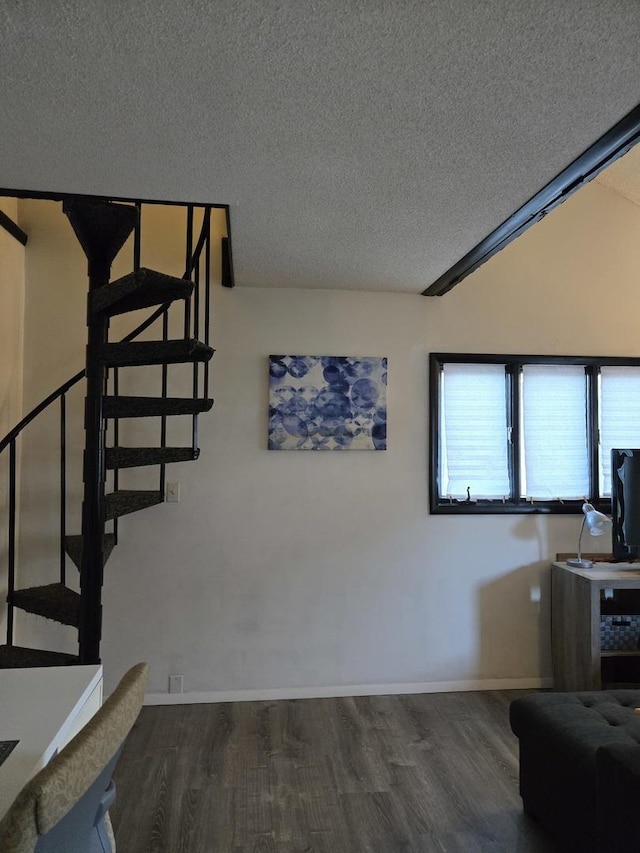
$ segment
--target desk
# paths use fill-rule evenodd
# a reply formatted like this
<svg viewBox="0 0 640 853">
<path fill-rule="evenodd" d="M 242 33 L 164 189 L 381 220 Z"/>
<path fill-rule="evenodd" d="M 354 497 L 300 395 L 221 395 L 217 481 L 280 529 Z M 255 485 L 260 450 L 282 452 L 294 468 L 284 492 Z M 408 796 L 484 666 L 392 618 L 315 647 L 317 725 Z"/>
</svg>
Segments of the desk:
<svg viewBox="0 0 640 853">
<path fill-rule="evenodd" d="M 600 622 L 605 590 L 629 592 L 634 599 L 634 606 L 640 608 L 640 563 L 595 563 L 592 568 L 582 569 L 569 566 L 565 563 L 553 563 L 551 571 L 551 594 L 552 646 L 554 689 L 564 691 L 599 690 L 608 678 L 603 679 L 602 670 L 604 662 L 614 663 L 617 658 L 640 659 L 640 650 L 606 652 L 601 649 Z M 633 609 L 632 613 L 638 613 L 639 609 Z"/>
<path fill-rule="evenodd" d="M 18 744 L 0 767 L 0 820 L 26 782 L 52 758 L 88 721 L 102 704 L 102 668 L 99 664 L 78 666 L 50 667 L 0 670 L 0 740 L 19 740 Z"/>
</svg>

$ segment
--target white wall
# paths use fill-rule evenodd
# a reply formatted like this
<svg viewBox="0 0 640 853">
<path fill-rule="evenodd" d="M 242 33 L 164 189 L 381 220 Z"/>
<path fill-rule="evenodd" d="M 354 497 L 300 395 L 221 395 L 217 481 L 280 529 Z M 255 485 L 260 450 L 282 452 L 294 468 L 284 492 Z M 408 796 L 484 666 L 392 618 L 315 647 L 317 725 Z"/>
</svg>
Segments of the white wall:
<svg viewBox="0 0 640 853">
<path fill-rule="evenodd" d="M 430 350 L 638 355 L 639 208 L 593 183 L 443 298 L 433 299 L 410 295 L 252 289 L 215 290 L 214 410 L 201 418 L 201 460 L 170 467 L 169 479 L 182 482 L 182 502 L 159 506 L 121 520 L 120 544 L 106 567 L 103 659 L 112 684 L 129 664 L 142 658 L 151 662 L 151 692 L 163 694 L 169 673 L 183 673 L 187 699 L 463 688 L 538 684 L 550 677 L 548 567 L 556 552 L 574 549 L 579 523 L 577 517 L 509 516 L 457 517 L 428 515 L 427 360 Z M 270 452 L 266 450 L 267 354 L 274 353 L 386 355 L 389 359 L 389 449 L 385 452 Z M 591 540 L 589 550 L 608 550 L 611 543 Z"/>
<path fill-rule="evenodd" d="M 22 351 L 24 304 L 24 247 L 4 229 L 0 227 L 0 438 L 4 437 L 21 416 L 22 386 Z M 9 449 L 0 456 L 0 600 L 5 601 L 7 585 L 8 509 L 9 491 L 8 473 L 9 469 Z M 0 203 L 0 209 L 17 223 L 17 204 L 15 200 L 3 199 Z M 6 614 L 4 606 L 0 612 L 0 642 L 4 642 L 4 633 L 6 629 Z"/>
<path fill-rule="evenodd" d="M 575 548 L 578 518 L 541 516 L 475 517 L 429 516 L 427 486 L 427 354 L 432 350 L 636 355 L 640 210 L 595 183 L 555 212 L 444 298 L 431 300 L 419 296 L 278 290 L 217 291 L 215 307 L 215 408 L 202 422 L 202 457 L 196 465 L 175 467 L 171 477 L 182 481 L 182 503 L 159 507 L 134 520 L 107 572 L 105 660 L 114 666 L 141 656 L 152 661 L 151 691 L 165 692 L 169 673 L 184 673 L 186 692 L 209 695 L 296 695 L 367 690 L 535 684 L 550 676 L 549 643 L 548 564 L 557 552 Z M 389 356 L 389 450 L 385 453 L 276 453 L 266 451 L 267 355 L 273 352 L 382 355 Z M 607 550 L 610 545 L 593 539 L 590 548 Z"/>
<path fill-rule="evenodd" d="M 4 229 L 0 227 L 0 422 L 0 437 L 4 436 L 21 412 L 22 386 L 22 346 L 24 315 L 24 247 Z M 16 222 L 18 218 L 17 201 L 12 199 L 1 199 L 0 210 Z"/>
<path fill-rule="evenodd" d="M 0 438 L 13 426 L 14 420 L 21 412 L 22 386 L 22 345 L 24 314 L 24 247 L 4 229 L 0 227 L 0 434 Z M 16 223 L 18 218 L 17 203 L 14 199 L 1 199 L 0 209 Z"/>
</svg>

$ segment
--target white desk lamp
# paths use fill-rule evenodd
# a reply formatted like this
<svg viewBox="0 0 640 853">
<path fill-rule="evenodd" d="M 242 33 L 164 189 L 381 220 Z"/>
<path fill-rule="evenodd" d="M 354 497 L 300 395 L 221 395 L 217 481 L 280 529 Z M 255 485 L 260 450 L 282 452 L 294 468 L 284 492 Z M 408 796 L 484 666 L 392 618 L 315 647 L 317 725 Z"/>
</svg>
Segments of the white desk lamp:
<svg viewBox="0 0 640 853">
<path fill-rule="evenodd" d="M 599 536 L 608 532 L 612 527 L 612 521 L 605 515 L 597 510 L 589 503 L 585 502 L 582 507 L 583 517 L 578 540 L 578 551 L 577 558 L 572 558 L 567 560 L 567 565 L 579 568 L 590 568 L 594 565 L 593 561 L 587 559 L 583 559 L 581 553 L 581 540 L 585 525 L 591 536 Z"/>
</svg>

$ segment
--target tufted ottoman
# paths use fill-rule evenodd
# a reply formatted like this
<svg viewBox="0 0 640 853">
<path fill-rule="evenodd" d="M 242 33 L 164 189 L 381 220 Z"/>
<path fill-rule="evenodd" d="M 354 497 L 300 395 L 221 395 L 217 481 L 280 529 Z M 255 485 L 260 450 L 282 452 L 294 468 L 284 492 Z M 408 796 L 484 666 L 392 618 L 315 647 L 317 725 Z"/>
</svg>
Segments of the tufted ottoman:
<svg viewBox="0 0 640 853">
<path fill-rule="evenodd" d="M 601 853 L 625 853 L 640 850 L 640 717 L 633 712 L 640 704 L 640 690 L 612 690 L 603 692 L 549 693 L 534 694 L 514 700 L 510 707 L 511 728 L 520 741 L 520 790 L 525 811 L 536 818 L 553 835 L 563 853 L 594 851 Z"/>
</svg>

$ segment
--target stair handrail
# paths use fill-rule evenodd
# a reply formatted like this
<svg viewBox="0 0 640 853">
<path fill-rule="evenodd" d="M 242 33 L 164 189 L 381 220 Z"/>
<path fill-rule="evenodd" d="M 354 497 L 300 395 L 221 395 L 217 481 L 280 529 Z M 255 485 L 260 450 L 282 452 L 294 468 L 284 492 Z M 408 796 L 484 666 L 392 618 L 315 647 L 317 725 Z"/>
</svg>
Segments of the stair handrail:
<svg viewBox="0 0 640 853">
<path fill-rule="evenodd" d="M 14 427 L 0 441 L 0 454 L 17 438 L 25 427 L 50 405 L 65 394 L 75 385 L 85 377 L 87 369 L 82 369 L 39 403 Z M 133 340 L 150 326 L 159 318 L 168 311 L 172 303 L 168 302 L 163 304 L 158 308 L 138 326 L 124 337 L 121 342 L 129 342 Z M 206 233 L 209 223 L 209 218 L 205 215 L 198 241 L 182 278 L 188 280 L 202 252 L 206 239 Z"/>
<path fill-rule="evenodd" d="M 66 407 L 66 393 L 88 374 L 86 369 L 82 369 L 42 400 L 0 440 L 0 454 L 9 447 L 9 498 L 7 564 L 7 616 L 6 621 L 7 647 L 13 646 L 14 610 L 17 528 L 17 441 L 24 429 L 40 414 L 58 400 L 60 401 L 60 484 L 61 506 L 60 529 L 60 584 L 66 585 Z M 187 237 L 185 269 L 182 279 L 193 283 L 193 292 L 185 300 L 185 338 L 191 337 L 191 299 L 195 299 L 194 337 L 199 339 L 199 302 L 200 272 L 204 254 L 205 272 L 205 344 L 209 341 L 211 238 L 211 206 L 204 206 L 201 230 L 194 249 L 193 246 L 193 224 L 194 204 L 187 207 Z M 135 339 L 161 317 L 163 321 L 163 339 L 168 340 L 168 316 L 173 300 L 162 304 L 134 329 L 121 339 L 120 343 L 127 343 Z M 134 233 L 134 272 L 140 268 L 140 229 L 139 220 Z M 192 431 L 194 452 L 197 444 L 197 414 L 194 414 Z M 165 466 L 163 462 L 160 466 L 160 492 L 164 493 Z M 194 362 L 194 397 L 198 397 L 197 363 Z M 118 394 L 118 368 L 113 368 L 114 394 Z M 166 384 L 166 365 L 163 365 L 163 398 L 167 397 Z M 208 375 L 205 371 L 203 397 L 208 396 Z M 83 637 L 81 624 L 80 629 L 80 660 L 83 655 Z M 117 443 L 118 420 L 114 419 L 114 437 Z M 114 486 L 117 491 L 118 470 L 114 469 Z M 117 518 L 115 518 L 113 531 L 117 542 Z M 163 437 L 167 433 L 163 415 Z M 223 244 L 222 251 L 224 268 L 225 248 Z M 91 658 L 94 653 L 92 646 L 88 653 Z M 136 203 L 139 211 L 142 203 Z M 89 637 L 93 643 L 95 638 Z"/>
<path fill-rule="evenodd" d="M 83 369 L 62 385 L 42 401 L 14 427 L 7 434 L 0 442 L 0 453 L 15 440 L 25 427 L 32 421 L 45 409 L 58 398 L 62 396 L 72 387 L 85 376 L 85 370 Z"/>
</svg>

